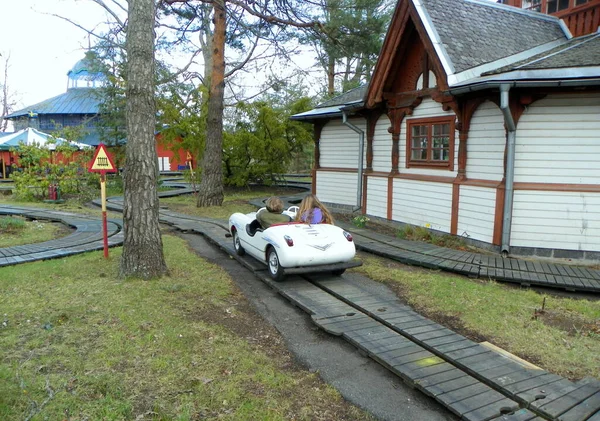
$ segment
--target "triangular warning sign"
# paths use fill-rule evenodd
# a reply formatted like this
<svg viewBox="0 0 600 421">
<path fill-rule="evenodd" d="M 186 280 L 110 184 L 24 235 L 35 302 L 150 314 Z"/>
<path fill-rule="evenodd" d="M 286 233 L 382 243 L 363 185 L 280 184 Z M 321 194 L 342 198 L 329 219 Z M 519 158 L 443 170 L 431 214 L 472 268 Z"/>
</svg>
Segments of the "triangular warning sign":
<svg viewBox="0 0 600 421">
<path fill-rule="evenodd" d="M 99 173 L 108 172 L 116 172 L 116 168 L 113 162 L 112 158 L 107 151 L 104 144 L 100 144 L 97 149 L 88 169 L 89 172 L 101 172 Z"/>
</svg>

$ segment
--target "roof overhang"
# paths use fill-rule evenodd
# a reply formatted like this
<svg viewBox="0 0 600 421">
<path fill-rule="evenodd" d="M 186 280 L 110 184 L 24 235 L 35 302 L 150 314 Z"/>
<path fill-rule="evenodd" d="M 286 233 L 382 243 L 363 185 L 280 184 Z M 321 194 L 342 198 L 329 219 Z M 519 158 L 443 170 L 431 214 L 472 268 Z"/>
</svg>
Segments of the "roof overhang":
<svg viewBox="0 0 600 421">
<path fill-rule="evenodd" d="M 352 111 L 363 108 L 365 102 L 361 100 L 362 101 L 357 101 L 346 104 L 342 104 L 328 107 L 317 108 L 301 113 L 290 116 L 290 120 L 303 121 L 311 121 L 323 119 L 330 119 L 342 116 L 344 112 Z"/>
<path fill-rule="evenodd" d="M 470 92 L 499 87 L 501 85 L 508 85 L 512 87 L 555 87 L 600 86 L 600 66 L 594 66 L 594 67 L 558 69 L 517 70 L 509 72 L 470 79 L 462 83 L 449 87 L 448 92 L 454 95 L 458 95 Z"/>
</svg>

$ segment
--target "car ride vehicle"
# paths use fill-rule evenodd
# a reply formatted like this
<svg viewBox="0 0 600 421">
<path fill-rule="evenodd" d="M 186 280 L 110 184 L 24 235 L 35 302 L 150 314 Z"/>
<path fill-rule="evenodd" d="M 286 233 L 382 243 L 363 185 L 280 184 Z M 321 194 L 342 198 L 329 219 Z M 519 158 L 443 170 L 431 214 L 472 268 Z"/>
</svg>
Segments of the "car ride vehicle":
<svg viewBox="0 0 600 421">
<path fill-rule="evenodd" d="M 266 229 L 262 229 L 256 218 L 257 211 L 246 214 L 240 213 L 233 213 L 229 219 L 229 229 L 233 240 L 233 244 L 236 254 L 242 256 L 246 253 L 267 266 L 270 276 L 277 281 L 283 280 L 285 275 L 303 273 L 327 271 L 336 275 L 341 275 L 347 268 L 359 266 L 363 263 L 358 260 L 354 260 L 356 250 L 352 235 L 347 231 L 337 226 L 329 224 L 310 224 L 303 222 L 291 222 L 272 225 Z M 293 221 L 298 210 L 298 206 L 293 206 L 283 211 Z"/>
</svg>

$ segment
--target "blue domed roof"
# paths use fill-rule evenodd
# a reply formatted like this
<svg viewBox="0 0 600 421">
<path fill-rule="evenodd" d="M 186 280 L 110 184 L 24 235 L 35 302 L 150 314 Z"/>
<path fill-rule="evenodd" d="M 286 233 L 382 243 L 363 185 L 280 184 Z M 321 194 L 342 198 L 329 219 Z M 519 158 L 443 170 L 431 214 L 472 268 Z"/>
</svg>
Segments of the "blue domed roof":
<svg viewBox="0 0 600 421">
<path fill-rule="evenodd" d="M 95 61 L 96 56 L 94 52 L 88 51 L 83 59 L 79 60 L 67 74 L 68 78 L 68 88 L 85 87 L 93 87 L 101 85 L 105 79 L 105 75 L 101 72 L 99 63 Z"/>
</svg>

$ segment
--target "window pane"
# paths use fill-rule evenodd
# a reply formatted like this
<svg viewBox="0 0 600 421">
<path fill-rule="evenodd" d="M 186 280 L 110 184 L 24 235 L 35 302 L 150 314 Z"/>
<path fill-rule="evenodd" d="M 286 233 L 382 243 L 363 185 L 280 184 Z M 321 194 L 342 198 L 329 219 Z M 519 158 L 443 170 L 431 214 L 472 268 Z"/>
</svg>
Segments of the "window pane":
<svg viewBox="0 0 600 421">
<path fill-rule="evenodd" d="M 557 11 L 557 0 L 549 0 L 547 4 L 547 12 L 548 14 L 553 13 Z"/>
<path fill-rule="evenodd" d="M 411 155 L 411 159 L 414 160 L 426 160 L 427 158 L 427 150 L 425 149 L 413 149 Z"/>
<path fill-rule="evenodd" d="M 569 0 L 559 0 L 558 3 L 558 10 L 564 10 L 568 8 L 569 6 Z"/>
<path fill-rule="evenodd" d="M 450 142 L 450 138 L 448 137 L 434 137 L 433 139 L 433 143 L 432 147 L 435 148 L 449 148 Z"/>
<path fill-rule="evenodd" d="M 575 4 L 576 6 L 584 4 L 589 0 L 575 0 Z"/>
<path fill-rule="evenodd" d="M 427 126 L 423 125 L 415 125 L 413 126 L 412 127 L 412 136 L 414 137 L 427 136 Z"/>
<path fill-rule="evenodd" d="M 417 137 L 413 137 L 412 140 L 411 148 L 416 149 L 414 148 L 418 148 L 419 149 L 424 147 L 425 149 L 427 146 L 427 140 L 422 138 Z"/>
<path fill-rule="evenodd" d="M 450 130 L 450 125 L 448 124 L 435 124 L 437 125 L 433 125 L 433 135 L 435 136 L 448 135 Z"/>
</svg>

